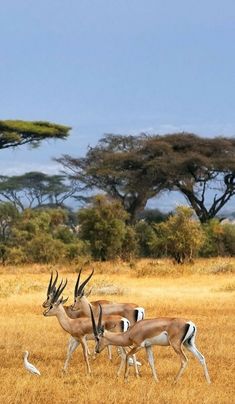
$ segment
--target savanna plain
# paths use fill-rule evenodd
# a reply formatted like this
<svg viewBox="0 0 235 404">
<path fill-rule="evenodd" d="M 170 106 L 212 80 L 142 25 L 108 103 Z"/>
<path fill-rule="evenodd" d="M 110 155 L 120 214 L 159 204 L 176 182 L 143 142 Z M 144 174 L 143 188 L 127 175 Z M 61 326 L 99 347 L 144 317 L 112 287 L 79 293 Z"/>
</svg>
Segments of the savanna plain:
<svg viewBox="0 0 235 404">
<path fill-rule="evenodd" d="M 154 347 L 155 364 L 158 372 L 159 384 L 153 381 L 144 351 L 138 352 L 137 357 L 142 363 L 140 380 L 135 378 L 134 370 L 131 366 L 128 382 L 124 381 L 123 374 L 117 379 L 116 372 L 119 362 L 119 358 L 114 347 L 112 361 L 108 360 L 106 349 L 91 360 L 92 376 L 86 376 L 81 346 L 75 351 L 67 375 L 62 372 L 69 336 L 60 326 L 56 317 L 44 317 L 42 304 L 45 299 L 51 269 L 57 269 L 60 275 L 69 280 L 64 296 L 69 296 L 68 305 L 73 302 L 73 290 L 77 275 L 77 267 L 52 267 L 35 265 L 31 267 L 0 267 L 0 386 L 0 403 L 110 403 L 227 403 L 234 403 L 234 336 L 235 314 L 234 306 L 235 296 L 235 258 L 218 258 L 217 259 L 199 260 L 189 265 L 173 265 L 170 261 L 158 260 L 141 260 L 129 264 L 120 262 L 110 263 L 95 263 L 84 265 L 84 275 L 88 274 L 92 266 L 96 271 L 91 281 L 92 291 L 90 298 L 94 300 L 99 298 L 124 302 L 133 302 L 146 308 L 146 317 L 181 317 L 192 320 L 198 327 L 196 342 L 198 349 L 205 355 L 212 383 L 208 385 L 205 381 L 201 364 L 188 352 L 189 364 L 178 384 L 172 384 L 180 365 L 179 359 L 171 347 Z M 30 353 L 30 362 L 37 366 L 41 373 L 40 378 L 29 373 L 23 368 L 23 353 L 27 349 Z M 88 342 L 92 351 L 93 342 Z"/>
</svg>

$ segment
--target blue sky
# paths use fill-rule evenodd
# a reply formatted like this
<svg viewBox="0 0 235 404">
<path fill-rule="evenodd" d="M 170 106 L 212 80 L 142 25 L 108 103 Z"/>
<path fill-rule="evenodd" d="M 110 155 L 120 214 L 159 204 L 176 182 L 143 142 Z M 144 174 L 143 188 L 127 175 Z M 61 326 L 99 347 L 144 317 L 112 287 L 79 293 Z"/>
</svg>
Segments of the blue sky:
<svg viewBox="0 0 235 404">
<path fill-rule="evenodd" d="M 65 142 L 44 143 L 38 150 L 31 150 L 27 147 L 15 150 L 1 151 L 0 173 L 12 174 L 33 170 L 55 172 L 59 169 L 50 158 L 66 153 L 79 156 L 85 153 L 88 144 L 94 145 L 104 133 L 134 134 L 144 131 L 151 133 L 166 133 L 182 130 L 191 131 L 206 136 L 222 135 L 235 136 L 235 0 L 166 0 L 162 1 L 154 0 L 92 0 L 41 0 L 37 2 L 30 0 L 2 0 L 0 19 L 0 82 L 1 100 L 0 119 L 47 120 L 72 126 L 71 137 Z M 180 198 L 171 201 L 175 205 Z"/>
</svg>

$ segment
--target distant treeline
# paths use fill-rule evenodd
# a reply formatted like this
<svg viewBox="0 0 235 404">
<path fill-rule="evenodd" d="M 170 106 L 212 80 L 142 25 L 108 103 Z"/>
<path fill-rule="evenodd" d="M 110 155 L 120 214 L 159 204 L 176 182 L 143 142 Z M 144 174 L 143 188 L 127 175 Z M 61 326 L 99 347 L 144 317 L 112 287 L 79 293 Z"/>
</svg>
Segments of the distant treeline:
<svg viewBox="0 0 235 404">
<path fill-rule="evenodd" d="M 31 172 L 16 176 L 0 176 L 0 200 L 13 202 L 17 208 L 21 210 L 48 205 L 64 207 L 68 202 L 69 198 L 73 198 L 73 205 L 83 202 L 88 202 L 90 196 L 101 192 L 119 201 L 128 214 L 128 220 L 130 224 L 134 224 L 147 205 L 148 201 L 163 192 L 178 191 L 183 195 L 188 203 L 193 209 L 201 223 L 205 223 L 217 216 L 235 194 L 235 138 L 215 138 L 209 139 L 186 133 L 179 133 L 165 136 L 151 135 L 127 136 L 107 135 L 98 142 L 97 146 L 90 148 L 84 157 L 63 156 L 57 160 L 62 166 L 64 174 L 50 175 L 39 172 Z"/>
<path fill-rule="evenodd" d="M 85 207 L 76 212 L 60 208 L 53 208 L 25 209 L 22 213 L 10 202 L 0 202 L 0 263 L 5 264 L 81 262 L 82 259 L 107 260 L 118 258 L 129 260 L 136 257 L 171 257 L 175 262 L 180 263 L 191 260 L 197 256 L 209 257 L 214 256 L 230 256 L 235 255 L 235 225 L 230 223 L 220 223 L 216 218 L 202 225 L 196 217 L 192 209 L 184 206 L 178 207 L 175 212 L 166 216 L 158 211 L 147 212 L 133 224 L 128 223 L 128 214 L 122 206 L 120 202 L 103 195 L 98 195 Z"/>
<path fill-rule="evenodd" d="M 162 136 L 143 134 L 137 136 L 109 134 L 102 138 L 95 147 L 90 147 L 84 157 L 80 157 L 65 155 L 55 160 L 61 164 L 64 174 L 50 175 L 39 172 L 30 172 L 15 176 L 0 175 L 0 259 L 2 263 L 52 262 L 77 260 L 82 256 L 103 260 L 119 257 L 126 259 L 137 256 L 144 257 L 158 257 L 169 256 L 179 263 L 197 256 L 234 255 L 235 243 L 234 224 L 221 224 L 218 218 L 222 209 L 235 197 L 235 139 L 222 137 L 212 138 L 200 137 L 190 133 L 176 133 Z M 67 139 L 71 128 L 50 122 L 0 121 L 0 150 L 28 143 L 37 148 L 45 139 Z M 185 198 L 190 207 L 178 207 L 174 213 L 167 216 L 157 211 L 146 211 L 146 204 L 153 198 L 164 192 L 179 191 Z M 77 207 L 84 206 L 78 212 L 72 212 L 68 207 L 68 201 L 71 197 Z"/>
</svg>

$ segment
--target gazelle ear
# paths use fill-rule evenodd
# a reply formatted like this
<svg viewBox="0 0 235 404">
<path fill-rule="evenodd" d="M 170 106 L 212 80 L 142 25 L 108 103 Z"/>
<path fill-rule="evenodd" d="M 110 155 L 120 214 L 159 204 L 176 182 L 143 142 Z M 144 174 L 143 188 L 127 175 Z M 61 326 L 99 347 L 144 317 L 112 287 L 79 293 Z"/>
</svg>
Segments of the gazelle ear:
<svg viewBox="0 0 235 404">
<path fill-rule="evenodd" d="M 62 297 L 63 301 L 62 299 L 62 304 L 65 304 L 67 301 L 69 297 L 65 298 L 64 300 Z"/>
<path fill-rule="evenodd" d="M 93 288 L 91 287 L 89 291 L 84 293 L 85 295 L 85 297 L 89 297 L 91 293 Z"/>
<path fill-rule="evenodd" d="M 63 304 L 67 302 L 68 298 L 68 297 L 65 299 L 63 299 L 63 295 L 55 304 L 57 306 L 61 304 Z"/>
</svg>

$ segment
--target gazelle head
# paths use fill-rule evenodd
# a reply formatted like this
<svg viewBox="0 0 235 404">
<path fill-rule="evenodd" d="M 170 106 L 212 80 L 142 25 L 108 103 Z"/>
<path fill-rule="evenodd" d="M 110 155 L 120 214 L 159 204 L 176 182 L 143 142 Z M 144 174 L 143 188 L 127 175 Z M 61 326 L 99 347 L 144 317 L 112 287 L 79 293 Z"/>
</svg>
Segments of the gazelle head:
<svg viewBox="0 0 235 404">
<path fill-rule="evenodd" d="M 84 289 L 86 285 L 91 278 L 94 272 L 94 270 L 93 268 L 91 273 L 85 280 L 81 285 L 79 285 L 81 273 L 82 269 L 80 269 L 74 291 L 74 303 L 72 307 L 73 310 L 78 310 L 81 308 L 80 305 L 80 301 L 81 299 L 84 295 Z"/>
<path fill-rule="evenodd" d="M 67 284 L 67 278 L 64 284 L 63 286 L 63 278 L 62 281 L 60 283 L 58 288 L 54 290 L 56 291 L 55 292 L 52 298 L 49 306 L 43 313 L 44 316 L 52 316 L 57 315 L 59 305 L 61 304 L 63 305 L 68 299 L 69 298 L 63 299 L 62 293 L 64 290 Z"/>
<path fill-rule="evenodd" d="M 56 291 L 56 285 L 58 277 L 58 273 L 56 270 L 56 275 L 54 281 L 53 278 L 53 272 L 51 272 L 51 275 L 47 291 L 47 297 L 45 301 L 43 302 L 42 306 L 45 308 L 49 307 L 51 304 L 51 302 Z"/>
<path fill-rule="evenodd" d="M 93 312 L 91 305 L 90 306 L 91 318 L 92 322 L 93 332 L 95 339 L 96 343 L 95 350 L 96 353 L 100 353 L 109 343 L 107 339 L 106 339 L 104 335 L 105 329 L 103 324 L 102 326 L 102 308 L 100 304 L 99 306 L 99 310 L 100 308 L 98 322 L 96 326 L 96 324 Z"/>
</svg>

